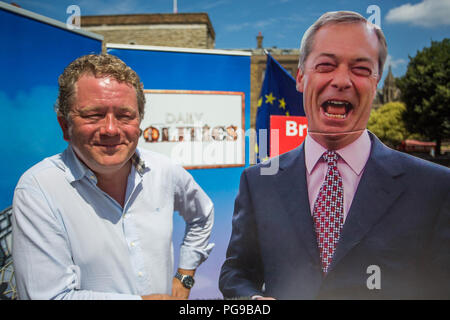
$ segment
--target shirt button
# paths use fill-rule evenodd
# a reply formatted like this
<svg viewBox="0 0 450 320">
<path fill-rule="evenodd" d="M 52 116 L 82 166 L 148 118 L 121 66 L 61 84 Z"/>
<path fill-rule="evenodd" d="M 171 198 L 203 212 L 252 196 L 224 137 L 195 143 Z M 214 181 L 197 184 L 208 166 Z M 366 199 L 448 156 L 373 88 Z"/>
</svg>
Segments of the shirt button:
<svg viewBox="0 0 450 320">
<path fill-rule="evenodd" d="M 136 243 L 132 242 L 130 243 L 131 247 L 134 247 L 136 245 L 134 244 Z"/>
<path fill-rule="evenodd" d="M 142 272 L 138 272 L 138 276 L 141 277 L 142 277 L 143 273 Z"/>
</svg>

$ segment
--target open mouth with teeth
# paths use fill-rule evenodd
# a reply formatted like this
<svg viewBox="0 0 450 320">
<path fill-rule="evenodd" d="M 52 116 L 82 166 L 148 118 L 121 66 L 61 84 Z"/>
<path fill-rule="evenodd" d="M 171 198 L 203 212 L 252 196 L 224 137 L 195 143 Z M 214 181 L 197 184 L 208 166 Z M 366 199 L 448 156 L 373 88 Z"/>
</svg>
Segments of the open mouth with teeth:
<svg viewBox="0 0 450 320">
<path fill-rule="evenodd" d="M 345 119 L 353 108 L 352 104 L 351 103 L 347 101 L 337 100 L 325 100 L 327 101 L 323 102 L 321 106 L 323 110 L 325 115 L 330 118 L 339 119 Z"/>
</svg>

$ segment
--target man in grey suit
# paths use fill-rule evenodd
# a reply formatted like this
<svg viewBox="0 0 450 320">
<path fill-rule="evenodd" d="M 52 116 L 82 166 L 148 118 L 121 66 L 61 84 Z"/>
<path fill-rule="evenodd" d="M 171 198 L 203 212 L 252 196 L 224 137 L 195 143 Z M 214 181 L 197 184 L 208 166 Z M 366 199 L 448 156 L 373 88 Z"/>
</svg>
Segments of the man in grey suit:
<svg viewBox="0 0 450 320">
<path fill-rule="evenodd" d="M 393 150 L 387 147 L 366 129 L 373 100 L 387 54 L 386 40 L 380 28 L 368 22 L 358 13 L 341 11 L 323 14 L 307 31 L 302 40 L 296 90 L 303 92 L 305 112 L 308 120 L 308 136 L 301 146 L 265 163 L 248 168 L 243 172 L 235 205 L 232 234 L 219 281 L 220 289 L 225 297 L 247 296 L 257 299 L 405 299 L 450 298 L 450 169 Z M 279 168 L 275 174 L 266 175 L 263 170 L 278 164 Z"/>
</svg>

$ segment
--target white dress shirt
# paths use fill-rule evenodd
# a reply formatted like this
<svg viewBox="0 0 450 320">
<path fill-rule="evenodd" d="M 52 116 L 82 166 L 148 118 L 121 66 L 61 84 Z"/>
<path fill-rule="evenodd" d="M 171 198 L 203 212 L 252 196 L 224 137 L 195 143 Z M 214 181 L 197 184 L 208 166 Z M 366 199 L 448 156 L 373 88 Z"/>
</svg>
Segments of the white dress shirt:
<svg viewBox="0 0 450 320">
<path fill-rule="evenodd" d="M 213 246 L 209 241 L 214 215 L 212 202 L 187 171 L 163 156 L 146 150 L 136 150 L 128 180 L 124 207 L 107 194 L 98 188 L 95 174 L 80 161 L 70 146 L 62 153 L 45 159 L 27 171 L 21 178 L 15 190 L 13 205 L 13 259 L 18 292 L 21 299 L 140 299 L 140 296 L 154 293 L 171 294 L 174 265 L 172 237 L 174 211 L 178 211 L 185 221 L 187 226 L 183 244 L 180 249 L 179 268 L 195 269 L 207 258 Z"/>
</svg>

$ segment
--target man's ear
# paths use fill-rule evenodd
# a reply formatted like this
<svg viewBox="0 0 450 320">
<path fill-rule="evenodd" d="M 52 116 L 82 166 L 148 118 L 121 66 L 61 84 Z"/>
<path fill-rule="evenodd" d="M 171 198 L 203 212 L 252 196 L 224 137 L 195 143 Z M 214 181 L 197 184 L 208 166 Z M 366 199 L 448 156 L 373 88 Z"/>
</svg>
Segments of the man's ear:
<svg viewBox="0 0 450 320">
<path fill-rule="evenodd" d="M 301 69 L 299 68 L 298 67 L 296 78 L 296 88 L 298 92 L 303 92 L 304 80 L 304 75 Z"/>
<path fill-rule="evenodd" d="M 69 141 L 70 139 L 69 128 L 69 124 L 68 120 L 64 117 L 62 116 L 58 116 L 57 119 L 59 124 L 61 128 L 63 133 L 63 137 L 65 141 Z"/>
</svg>

